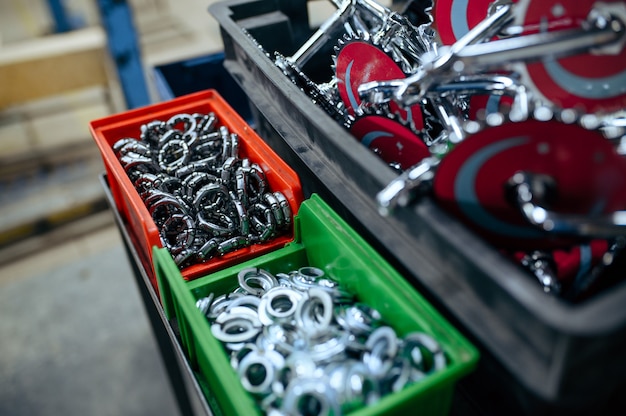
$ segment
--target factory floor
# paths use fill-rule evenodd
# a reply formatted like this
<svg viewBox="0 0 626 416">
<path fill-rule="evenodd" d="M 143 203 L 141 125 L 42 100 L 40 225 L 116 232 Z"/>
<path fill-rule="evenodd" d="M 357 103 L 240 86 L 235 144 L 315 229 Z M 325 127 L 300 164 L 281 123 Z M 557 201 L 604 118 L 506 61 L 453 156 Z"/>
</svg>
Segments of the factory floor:
<svg viewBox="0 0 626 416">
<path fill-rule="evenodd" d="M 83 225 L 90 230 L 86 233 L 70 232 L 67 228 L 78 227 L 76 223 L 54 231 L 45 238 L 55 242 L 49 247 L 0 267 L 0 405 L 0 415 L 25 415 L 177 415 L 178 411 L 172 389 L 124 250 L 122 240 L 110 213 L 105 211 L 82 220 L 92 222 Z"/>
</svg>

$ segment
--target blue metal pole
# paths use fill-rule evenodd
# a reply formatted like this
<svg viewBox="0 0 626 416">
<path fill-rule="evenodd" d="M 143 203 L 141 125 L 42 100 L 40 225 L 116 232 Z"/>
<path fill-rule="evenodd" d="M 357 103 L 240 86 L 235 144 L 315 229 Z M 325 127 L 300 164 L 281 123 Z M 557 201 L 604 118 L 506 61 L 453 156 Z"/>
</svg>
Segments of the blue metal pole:
<svg viewBox="0 0 626 416">
<path fill-rule="evenodd" d="M 109 51 L 115 63 L 125 99 L 128 108 L 134 108 L 150 104 L 150 100 L 147 86 L 141 60 L 141 54 L 133 22 L 131 9 L 126 0 L 98 0 L 98 3 L 102 25 L 107 33 Z"/>
<path fill-rule="evenodd" d="M 50 9 L 55 25 L 55 33 L 67 32 L 73 29 L 63 4 L 63 0 L 48 0 L 48 5 Z"/>
</svg>

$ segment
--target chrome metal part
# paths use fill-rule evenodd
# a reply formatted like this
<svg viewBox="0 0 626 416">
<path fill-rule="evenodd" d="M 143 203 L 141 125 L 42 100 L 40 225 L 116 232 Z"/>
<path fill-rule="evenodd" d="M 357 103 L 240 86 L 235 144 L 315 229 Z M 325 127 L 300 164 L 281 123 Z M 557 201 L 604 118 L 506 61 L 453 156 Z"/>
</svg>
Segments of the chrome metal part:
<svg viewBox="0 0 626 416">
<path fill-rule="evenodd" d="M 351 305 L 338 305 L 328 291 L 328 286 L 319 286 L 318 282 L 331 281 L 321 268 L 306 266 L 299 269 L 275 275 L 261 268 L 242 268 L 237 275 L 239 286 L 227 294 L 216 297 L 212 294 L 197 301 L 196 305 L 211 325 L 211 331 L 231 355 L 230 362 L 240 378 L 244 389 L 250 392 L 267 414 L 293 411 L 320 414 L 339 414 L 374 403 L 387 394 L 393 393 L 445 367 L 445 355 L 435 340 L 428 334 L 413 331 L 400 339 L 391 327 L 385 325 L 382 316 L 377 310 L 358 302 Z M 335 283 L 332 290 L 343 290 Z"/>
<path fill-rule="evenodd" d="M 516 190 L 518 206 L 525 219 L 531 224 L 548 233 L 554 234 L 571 235 L 595 238 L 613 238 L 626 235 L 626 211 L 616 211 L 610 214 L 593 216 L 589 215 L 580 215 L 557 213 L 544 208 L 545 202 L 541 200 L 542 190 L 548 185 L 549 178 L 535 176 L 530 173 L 519 172 L 512 177 L 509 184 Z"/>
<path fill-rule="evenodd" d="M 546 293 L 561 294 L 561 285 L 556 275 L 555 268 L 555 261 L 549 253 L 541 251 L 533 251 L 533 252 L 525 255 L 520 261 L 521 265 L 527 268 L 530 272 L 534 274 Z"/>
<path fill-rule="evenodd" d="M 380 214 L 384 216 L 390 215 L 393 210 L 398 206 L 406 206 L 415 195 L 418 190 L 424 191 L 424 188 L 428 189 L 431 183 L 434 178 L 435 170 L 441 159 L 432 157 L 424 159 L 414 167 L 403 172 L 380 192 L 378 193 L 376 197 Z"/>
<path fill-rule="evenodd" d="M 171 215 L 189 215 L 197 228 L 192 242 L 183 248 L 170 244 L 163 246 L 175 250 L 178 264 L 183 268 L 195 261 L 200 262 L 261 242 L 266 242 L 290 230 L 292 215 L 288 201 L 280 191 L 272 192 L 260 165 L 240 156 L 240 139 L 238 135 L 230 132 L 225 125 L 221 125 L 214 112 L 206 114 L 176 114 L 165 121 L 155 120 L 141 126 L 139 139 L 125 137 L 112 144 L 113 150 L 141 197 L 158 227 L 162 227 Z"/>
</svg>

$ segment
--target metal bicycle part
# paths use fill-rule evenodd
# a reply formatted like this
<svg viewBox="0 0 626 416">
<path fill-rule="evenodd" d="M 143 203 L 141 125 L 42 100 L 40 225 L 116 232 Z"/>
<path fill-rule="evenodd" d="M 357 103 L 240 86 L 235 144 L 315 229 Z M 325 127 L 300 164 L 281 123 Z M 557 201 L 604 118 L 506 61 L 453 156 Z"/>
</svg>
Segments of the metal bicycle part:
<svg viewBox="0 0 626 416">
<path fill-rule="evenodd" d="M 374 81 L 362 84 L 358 89 L 361 100 L 375 104 L 379 104 L 393 100 L 403 107 L 413 105 L 421 101 L 434 83 L 450 76 L 450 72 L 460 69 L 459 65 L 455 65 L 461 52 L 469 46 L 485 40 L 493 36 L 505 25 L 511 20 L 511 5 L 504 5 L 493 15 L 488 17 L 450 47 L 442 50 L 430 61 L 424 63 L 414 74 L 407 78 L 387 81 Z"/>
<path fill-rule="evenodd" d="M 518 172 L 510 179 L 510 184 L 515 190 L 519 209 L 529 223 L 546 232 L 551 233 L 593 238 L 613 238 L 626 235 L 626 210 L 622 210 L 603 215 L 591 216 L 566 214 L 554 212 L 545 208 L 545 203 L 540 196 L 544 192 L 540 189 L 547 187 L 549 179 L 526 172 Z"/>
<path fill-rule="evenodd" d="M 453 81 L 460 75 L 477 73 L 501 69 L 516 62 L 529 62 L 548 56 L 555 58 L 574 55 L 589 51 L 613 53 L 616 48 L 622 48 L 626 38 L 622 16 L 611 15 L 608 17 L 591 12 L 588 23 L 577 28 L 543 32 L 484 42 L 511 21 L 512 5 L 504 5 L 492 15 L 476 26 L 460 39 L 441 54 L 422 66 L 416 73 L 407 78 L 387 81 L 364 83 L 359 88 L 359 94 L 362 100 L 376 104 L 387 102 L 392 100 L 404 107 L 410 106 L 422 100 L 434 86 Z"/>
<path fill-rule="evenodd" d="M 422 160 L 418 164 L 402 173 L 377 194 L 376 199 L 378 206 L 379 213 L 384 216 L 390 215 L 395 208 L 399 206 L 406 206 L 417 193 L 427 192 L 432 185 L 436 168 L 440 161 L 440 158 L 430 157 Z"/>
</svg>

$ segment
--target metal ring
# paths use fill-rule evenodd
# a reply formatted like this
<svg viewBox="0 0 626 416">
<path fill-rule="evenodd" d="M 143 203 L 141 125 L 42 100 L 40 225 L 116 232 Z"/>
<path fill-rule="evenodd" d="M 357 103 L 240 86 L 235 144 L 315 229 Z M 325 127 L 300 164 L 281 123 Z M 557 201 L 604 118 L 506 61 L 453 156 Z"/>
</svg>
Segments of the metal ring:
<svg viewBox="0 0 626 416">
<path fill-rule="evenodd" d="M 350 335 L 348 332 L 342 331 L 332 326 L 323 331 L 319 331 L 314 334 L 310 331 L 306 331 L 308 346 L 308 352 L 316 363 L 323 364 L 333 361 L 333 360 L 344 359 Z"/>
<path fill-rule="evenodd" d="M 250 222 L 248 216 L 246 208 L 243 202 L 236 198 L 232 192 L 230 192 L 231 201 L 235 208 L 239 222 L 239 231 L 241 235 L 248 235 L 250 226 Z"/>
<path fill-rule="evenodd" d="M 142 157 L 150 157 L 151 159 L 152 152 L 149 146 L 143 142 L 135 140 L 130 140 L 117 148 L 118 158 L 120 158 L 123 156 L 127 156 L 135 158 Z M 119 142 L 115 143 L 118 144 Z"/>
<path fill-rule="evenodd" d="M 321 269 L 316 267 L 310 266 L 304 266 L 306 267 L 301 267 L 298 271 L 299 275 L 303 277 L 306 281 L 311 282 L 313 282 L 320 278 L 324 276 L 325 272 Z"/>
<path fill-rule="evenodd" d="M 374 331 L 374 326 L 383 319 L 378 311 L 362 303 L 358 303 L 340 309 L 335 318 L 340 325 L 350 332 L 357 334 L 368 334 Z"/>
<path fill-rule="evenodd" d="M 212 237 L 229 237 L 233 235 L 235 230 L 235 224 L 229 216 L 221 213 L 214 219 L 210 221 L 206 219 L 204 211 L 199 211 L 196 216 L 199 228 L 208 233 Z"/>
<path fill-rule="evenodd" d="M 174 214 L 165 220 L 161 227 L 160 233 L 164 242 L 167 246 L 170 249 L 179 247 L 183 249 L 187 249 L 190 248 L 194 241 L 195 237 L 195 224 L 191 216 L 184 214 Z M 175 244 L 171 242 L 171 236 L 173 235 L 175 239 Z M 172 226 L 176 228 L 175 230 L 171 230 Z M 183 226 L 182 230 L 179 226 Z"/>
<path fill-rule="evenodd" d="M 371 373 L 380 377 L 389 370 L 393 364 L 393 359 L 396 355 L 398 347 L 398 340 L 395 332 L 390 326 L 382 326 L 373 331 L 366 341 L 365 345 L 368 350 L 363 356 L 363 360 L 370 370 Z"/>
<path fill-rule="evenodd" d="M 281 409 L 286 414 L 303 414 L 303 408 L 316 408 L 318 416 L 335 415 L 341 414 L 341 409 L 334 390 L 328 384 L 323 378 L 301 378 L 292 380 L 287 387 Z"/>
<path fill-rule="evenodd" d="M 208 296 L 201 298 L 196 301 L 196 306 L 201 312 L 205 317 L 209 311 L 209 309 L 214 299 L 214 293 L 210 293 Z"/>
<path fill-rule="evenodd" d="M 281 324 L 273 323 L 269 325 L 265 325 L 261 333 L 257 339 L 257 345 L 260 349 L 267 350 L 275 350 L 287 357 L 293 352 L 296 347 L 296 343 L 297 339 L 295 335 L 296 331 L 290 330 L 289 331 L 288 326 L 284 326 Z M 261 322 L 263 322 L 260 317 Z"/>
<path fill-rule="evenodd" d="M 217 211 L 223 208 L 223 207 L 229 199 L 228 189 L 223 185 L 219 183 L 209 183 L 209 184 L 202 186 L 195 195 L 193 201 L 193 206 L 197 212 L 208 211 Z"/>
<path fill-rule="evenodd" d="M 248 210 L 248 216 L 251 224 L 257 233 L 260 241 L 264 242 L 270 239 L 274 234 L 276 230 L 276 225 L 274 217 L 270 209 L 261 203 L 254 203 Z"/>
<path fill-rule="evenodd" d="M 174 127 L 182 122 L 184 126 L 182 131 L 185 133 L 193 132 L 196 130 L 197 122 L 195 117 L 189 114 L 185 113 L 181 113 L 173 116 L 166 122 L 166 127 L 173 130 L 178 130 Z"/>
<path fill-rule="evenodd" d="M 203 244 L 198 248 L 197 253 L 200 259 L 207 260 L 213 257 L 217 252 L 219 246 L 219 242 L 220 242 L 218 238 L 211 238 Z"/>
<path fill-rule="evenodd" d="M 237 133 L 232 133 L 230 134 L 231 146 L 231 156 L 237 157 L 238 159 L 239 155 L 239 137 Z"/>
<path fill-rule="evenodd" d="M 212 334 L 219 340 L 225 343 L 237 343 L 250 341 L 256 337 L 260 331 L 260 326 L 255 325 L 254 321 L 245 316 L 237 316 L 219 324 L 213 324 L 211 327 Z"/>
<path fill-rule="evenodd" d="M 211 330 L 214 336 L 225 343 L 238 343 L 251 341 L 260 333 L 262 326 L 258 318 L 255 310 L 244 306 L 237 306 L 231 308 L 227 311 L 220 313 L 211 327 Z"/>
<path fill-rule="evenodd" d="M 210 112 L 202 117 L 202 118 L 197 124 L 198 131 L 203 134 L 206 134 L 214 131 L 214 129 L 218 121 L 218 119 L 214 112 Z"/>
<path fill-rule="evenodd" d="M 235 298 L 226 308 L 224 312 L 229 312 L 235 307 L 244 306 L 258 311 L 261 301 L 258 297 L 251 295 L 246 295 Z"/>
<path fill-rule="evenodd" d="M 140 140 L 147 143 L 152 147 L 156 147 L 160 136 L 165 133 L 166 129 L 167 129 L 164 122 L 159 120 L 155 120 L 148 123 L 144 124 L 140 127 Z"/>
<path fill-rule="evenodd" d="M 139 142 L 135 139 L 130 137 L 126 137 L 116 141 L 112 146 L 112 149 L 117 157 L 119 158 L 119 154 L 122 148 L 128 144 L 131 143 L 135 143 Z"/>
<path fill-rule="evenodd" d="M 333 308 L 332 299 L 328 293 L 321 289 L 313 287 L 308 290 L 307 297 L 298 303 L 295 315 L 296 325 L 304 329 L 309 335 L 314 335 L 320 332 L 326 331 L 330 325 L 333 314 Z"/>
<path fill-rule="evenodd" d="M 252 351 L 243 358 L 239 364 L 238 373 L 241 382 L 244 388 L 249 392 L 255 394 L 265 394 L 271 392 L 273 382 L 276 376 L 276 369 L 269 358 L 260 354 L 256 351 Z"/>
<path fill-rule="evenodd" d="M 245 173 L 243 172 L 242 168 L 238 168 L 235 173 L 235 189 L 239 200 L 240 200 L 246 205 L 248 205 L 247 178 Z"/>
<path fill-rule="evenodd" d="M 221 167 L 221 178 L 224 183 L 229 183 L 231 179 L 233 171 L 235 170 L 235 166 L 237 162 L 237 158 L 231 156 L 225 159 Z"/>
<path fill-rule="evenodd" d="M 238 280 L 239 284 L 246 292 L 257 296 L 261 296 L 266 292 L 272 288 L 278 286 L 278 282 L 272 274 L 260 268 L 245 268 L 238 273 Z"/>
<path fill-rule="evenodd" d="M 165 174 L 160 175 L 160 182 L 158 186 L 159 190 L 169 193 L 173 195 L 177 195 L 182 188 L 182 183 L 179 178 L 173 177 L 169 175 Z"/>
<path fill-rule="evenodd" d="M 295 314 L 299 302 L 302 298 L 302 294 L 292 289 L 279 286 L 275 286 L 265 292 L 260 300 L 259 309 L 259 318 L 264 325 L 271 325 L 277 322 L 283 322 L 291 320 Z"/>
<path fill-rule="evenodd" d="M 447 365 L 447 360 L 444 352 L 438 342 L 431 336 L 425 333 L 418 332 L 414 332 L 406 335 L 403 339 L 402 344 L 403 356 L 410 358 L 411 363 L 420 370 L 428 373 L 444 369 Z M 430 354 L 430 357 L 424 357 L 424 351 L 421 346 Z"/>
<path fill-rule="evenodd" d="M 207 318 L 214 321 L 228 306 L 232 301 L 243 295 L 236 293 L 226 293 L 228 294 L 221 295 L 215 298 L 212 303 L 207 314 Z"/>
<path fill-rule="evenodd" d="M 190 152 L 188 144 L 183 139 L 172 139 L 165 143 L 158 153 L 158 165 L 164 172 L 173 173 L 174 171 L 187 163 L 190 157 Z"/>
<path fill-rule="evenodd" d="M 182 132 L 178 130 L 173 129 L 169 130 L 165 130 L 162 135 L 158 138 L 157 145 L 158 150 L 162 150 L 164 146 L 168 143 L 173 140 L 180 140 L 184 142 L 184 140 L 182 140 Z"/>
<path fill-rule="evenodd" d="M 195 171 L 188 174 L 182 181 L 182 187 L 185 193 L 188 197 L 193 198 L 197 191 L 204 186 L 209 184 L 218 182 L 218 178 L 210 173 L 202 171 Z"/>
<path fill-rule="evenodd" d="M 163 225 L 168 219 L 174 215 L 186 215 L 186 211 L 181 202 L 177 198 L 170 196 L 165 196 L 157 199 L 149 205 L 149 211 L 150 215 L 159 229 L 159 232 L 163 231 Z"/>
<path fill-rule="evenodd" d="M 318 268 L 309 266 L 305 266 L 300 268 L 297 272 L 290 274 L 292 282 L 295 286 L 304 289 L 315 286 L 317 279 L 323 277 L 325 274 L 323 270 Z"/>
<path fill-rule="evenodd" d="M 246 168 L 248 180 L 247 183 L 248 190 L 248 194 L 254 199 L 260 199 L 261 195 L 265 194 L 267 187 L 267 183 L 265 174 L 262 168 L 256 163 L 252 163 L 249 168 Z"/>
<path fill-rule="evenodd" d="M 218 248 L 218 254 L 222 255 L 244 248 L 249 246 L 251 243 L 247 236 L 235 236 L 230 238 L 219 243 Z"/>
</svg>

